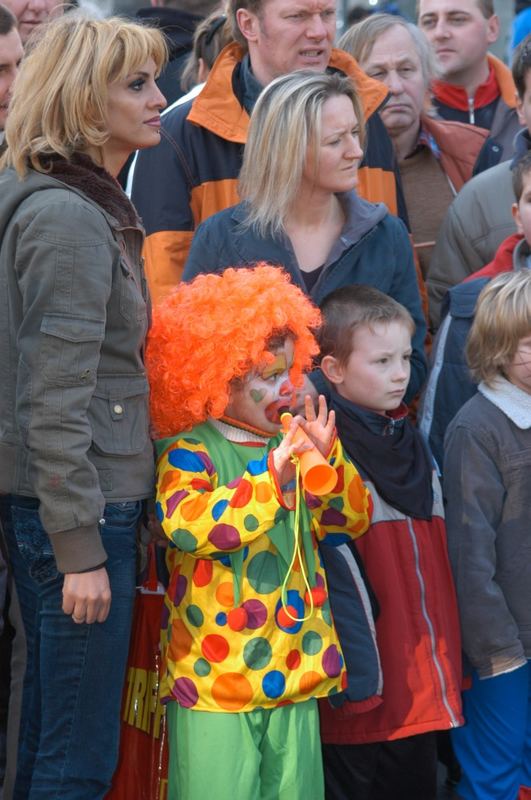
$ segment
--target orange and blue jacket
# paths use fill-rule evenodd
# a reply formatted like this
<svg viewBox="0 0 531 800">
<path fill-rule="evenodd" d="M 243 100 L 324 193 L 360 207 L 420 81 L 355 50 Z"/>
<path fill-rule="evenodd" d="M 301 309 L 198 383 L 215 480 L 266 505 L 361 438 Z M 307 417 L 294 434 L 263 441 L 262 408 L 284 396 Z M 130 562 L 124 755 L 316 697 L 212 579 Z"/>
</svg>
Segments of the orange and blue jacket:
<svg viewBox="0 0 531 800">
<path fill-rule="evenodd" d="M 244 52 L 237 44 L 230 44 L 220 54 L 202 91 L 194 98 L 173 107 L 163 115 L 161 144 L 140 152 L 135 165 L 132 192 L 132 199 L 143 220 L 147 235 L 144 254 L 147 279 L 154 304 L 159 301 L 180 281 L 195 229 L 200 223 L 213 214 L 239 202 L 237 185 L 250 116 L 243 106 L 240 67 Z M 353 78 L 361 99 L 367 124 L 367 138 L 365 154 L 359 173 L 358 193 L 371 202 L 384 202 L 392 213 L 406 217 L 400 190 L 397 185 L 393 147 L 377 112 L 387 98 L 387 90 L 381 83 L 367 76 L 351 56 L 340 50 L 333 50 L 329 66 Z"/>
</svg>

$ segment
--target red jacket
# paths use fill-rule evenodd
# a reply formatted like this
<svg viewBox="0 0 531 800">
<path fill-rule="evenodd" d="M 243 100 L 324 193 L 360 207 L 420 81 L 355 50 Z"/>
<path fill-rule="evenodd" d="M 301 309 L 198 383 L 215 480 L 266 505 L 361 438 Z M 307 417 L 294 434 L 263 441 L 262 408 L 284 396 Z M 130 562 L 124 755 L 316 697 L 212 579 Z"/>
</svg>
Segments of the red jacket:
<svg viewBox="0 0 531 800">
<path fill-rule="evenodd" d="M 320 700 L 321 738 L 326 744 L 358 744 L 385 741 L 461 725 L 461 653 L 458 612 L 447 552 L 441 488 L 434 474 L 434 506 L 431 520 L 414 519 L 406 516 L 389 505 L 378 495 L 372 482 L 366 481 L 375 506 L 369 531 L 357 540 L 356 545 L 379 603 L 380 613 L 376 623 L 376 634 L 383 675 L 382 702 L 370 711 L 357 713 L 356 704 L 346 703 L 338 709 L 332 709 L 327 700 Z"/>
</svg>

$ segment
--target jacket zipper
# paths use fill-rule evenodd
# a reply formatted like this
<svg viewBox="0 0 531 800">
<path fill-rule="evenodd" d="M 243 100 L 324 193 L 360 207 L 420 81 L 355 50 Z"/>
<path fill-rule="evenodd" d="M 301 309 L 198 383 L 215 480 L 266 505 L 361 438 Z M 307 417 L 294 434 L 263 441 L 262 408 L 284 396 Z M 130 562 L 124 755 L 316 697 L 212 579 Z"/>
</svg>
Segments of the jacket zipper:
<svg viewBox="0 0 531 800">
<path fill-rule="evenodd" d="M 469 115 L 469 122 L 471 125 L 475 125 L 475 116 L 474 99 L 473 95 L 468 97 Z"/>
<path fill-rule="evenodd" d="M 433 626 L 426 605 L 426 596 L 425 583 L 421 572 L 419 554 L 417 541 L 410 517 L 407 517 L 408 529 L 412 543 L 415 559 L 415 568 L 421 592 L 421 601 L 422 613 L 429 630 L 433 662 L 439 677 L 442 694 L 443 704 L 450 718 L 451 723 L 451 727 L 458 727 L 459 724 L 448 701 L 446 680 L 436 651 L 435 636 Z"/>
</svg>

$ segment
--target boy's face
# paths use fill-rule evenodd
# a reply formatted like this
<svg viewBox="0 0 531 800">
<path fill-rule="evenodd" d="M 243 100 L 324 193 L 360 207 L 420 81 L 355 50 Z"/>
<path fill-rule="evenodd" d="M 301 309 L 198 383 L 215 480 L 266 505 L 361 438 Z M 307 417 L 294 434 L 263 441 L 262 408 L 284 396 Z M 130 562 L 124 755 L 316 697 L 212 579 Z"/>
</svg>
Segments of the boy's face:
<svg viewBox="0 0 531 800">
<path fill-rule="evenodd" d="M 281 414 L 290 409 L 294 401 L 295 391 L 289 377 L 289 371 L 293 363 L 294 355 L 294 342 L 288 338 L 278 347 L 271 351 L 275 357 L 274 361 L 250 373 L 241 384 L 236 385 L 231 389 L 230 400 L 225 412 L 226 416 L 264 432 L 275 434 L 280 430 L 281 425 L 280 418 Z"/>
<path fill-rule="evenodd" d="M 526 393 L 531 394 L 531 335 L 523 338 L 519 341 L 517 350 L 510 365 L 504 369 L 508 380 Z"/>
<path fill-rule="evenodd" d="M 410 378 L 411 336 L 410 330 L 406 323 L 397 320 L 387 323 L 376 323 L 370 327 L 366 325 L 361 326 L 353 333 L 353 348 L 346 364 L 341 364 L 330 355 L 323 359 L 322 370 L 340 395 L 354 403 L 383 415 L 399 406 L 403 399 Z"/>
<path fill-rule="evenodd" d="M 512 211 L 518 232 L 524 235 L 527 242 L 531 245 L 531 171 L 524 175 L 522 183 L 523 187 L 522 195 L 517 203 L 513 204 Z"/>
</svg>

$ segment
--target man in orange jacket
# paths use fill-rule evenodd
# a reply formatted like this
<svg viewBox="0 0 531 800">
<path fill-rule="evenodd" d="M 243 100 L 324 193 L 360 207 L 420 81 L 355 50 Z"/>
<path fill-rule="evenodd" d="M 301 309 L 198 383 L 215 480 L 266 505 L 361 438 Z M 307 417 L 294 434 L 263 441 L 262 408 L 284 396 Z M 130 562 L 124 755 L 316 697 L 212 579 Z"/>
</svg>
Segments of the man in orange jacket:
<svg viewBox="0 0 531 800">
<path fill-rule="evenodd" d="M 488 129 L 498 148 L 498 161 L 504 161 L 512 157 L 514 138 L 520 128 L 516 112 L 516 91 L 509 68 L 488 52 L 488 48 L 497 40 L 499 33 L 499 19 L 495 13 L 493 0 L 418 0 L 418 23 L 432 44 L 444 78 L 433 83 L 433 102 L 440 116 L 445 119 L 473 124 Z M 498 162 L 491 160 L 488 166 Z"/>
</svg>

